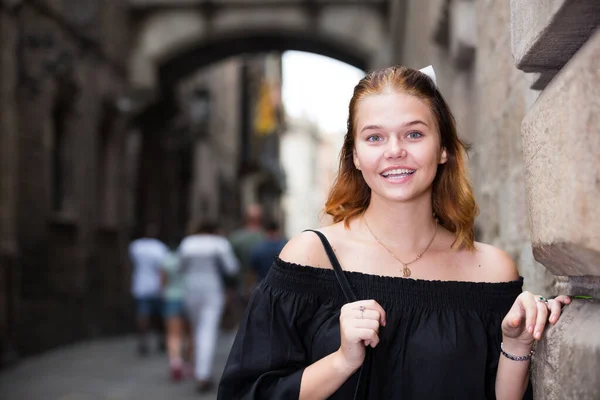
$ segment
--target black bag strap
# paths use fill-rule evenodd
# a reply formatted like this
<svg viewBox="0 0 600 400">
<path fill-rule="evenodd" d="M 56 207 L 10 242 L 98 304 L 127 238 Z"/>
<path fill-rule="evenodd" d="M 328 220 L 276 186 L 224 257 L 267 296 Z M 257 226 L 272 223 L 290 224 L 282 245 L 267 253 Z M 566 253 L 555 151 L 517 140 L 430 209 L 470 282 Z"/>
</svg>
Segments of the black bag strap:
<svg viewBox="0 0 600 400">
<path fill-rule="evenodd" d="M 324 234 L 318 231 L 314 230 L 307 230 L 315 233 L 320 239 L 328 257 L 333 267 L 336 277 L 341 288 L 348 303 L 358 301 L 350 285 L 334 252 L 332 247 L 327 239 Z"/>
<path fill-rule="evenodd" d="M 315 232 L 321 241 L 332 266 L 339 284 L 348 303 L 357 301 L 357 298 L 353 291 L 335 254 L 331 245 L 323 233 L 318 231 L 309 229 L 308 231 Z M 368 376 L 366 371 L 371 364 L 371 347 L 366 347 L 366 352 L 364 361 L 360 369 L 357 383 L 353 399 L 355 400 L 366 399 L 366 389 L 368 386 L 368 382 L 361 384 Z"/>
</svg>

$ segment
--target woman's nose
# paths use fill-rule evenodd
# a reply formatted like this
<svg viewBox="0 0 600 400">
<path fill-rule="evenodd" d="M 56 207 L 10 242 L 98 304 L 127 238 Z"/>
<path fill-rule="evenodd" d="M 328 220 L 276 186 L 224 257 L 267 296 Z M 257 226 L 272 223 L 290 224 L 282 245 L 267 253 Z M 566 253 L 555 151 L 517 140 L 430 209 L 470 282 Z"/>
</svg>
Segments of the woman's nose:
<svg viewBox="0 0 600 400">
<path fill-rule="evenodd" d="M 393 158 L 402 158 L 406 156 L 406 150 L 402 145 L 400 141 L 396 140 L 393 140 L 389 142 L 389 144 L 387 154 L 388 157 Z"/>
</svg>

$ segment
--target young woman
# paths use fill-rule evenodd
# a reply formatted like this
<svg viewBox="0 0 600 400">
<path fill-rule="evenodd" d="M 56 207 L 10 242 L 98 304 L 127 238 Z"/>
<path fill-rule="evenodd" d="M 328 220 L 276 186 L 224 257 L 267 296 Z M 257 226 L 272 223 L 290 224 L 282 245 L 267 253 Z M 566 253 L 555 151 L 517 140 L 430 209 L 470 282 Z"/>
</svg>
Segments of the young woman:
<svg viewBox="0 0 600 400">
<path fill-rule="evenodd" d="M 291 239 L 252 298 L 234 344 L 220 384 L 219 399 L 522 399 L 528 385 L 529 363 L 534 342 L 540 339 L 547 321 L 555 324 L 569 298 L 562 295 L 551 301 L 521 291 L 522 281 L 510 257 L 500 249 L 474 241 L 473 227 L 477 211 L 465 164 L 465 145 L 458 139 L 452 114 L 430 75 L 409 68 L 392 67 L 370 73 L 357 84 L 349 108 L 348 130 L 340 157 L 339 173 L 325 207 L 336 223 L 320 230 L 322 241 L 316 232 L 305 232 Z M 358 301 L 350 301 L 340 285 L 345 278 Z"/>
</svg>

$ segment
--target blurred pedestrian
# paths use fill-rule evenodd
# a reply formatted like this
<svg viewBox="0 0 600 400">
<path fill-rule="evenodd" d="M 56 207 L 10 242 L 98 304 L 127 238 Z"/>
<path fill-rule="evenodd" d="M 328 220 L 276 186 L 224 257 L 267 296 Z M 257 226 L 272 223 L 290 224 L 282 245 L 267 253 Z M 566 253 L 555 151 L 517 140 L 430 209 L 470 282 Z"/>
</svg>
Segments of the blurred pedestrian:
<svg viewBox="0 0 600 400">
<path fill-rule="evenodd" d="M 161 312 L 161 299 L 160 266 L 169 252 L 167 246 L 158 239 L 158 227 L 154 224 L 149 224 L 145 229 L 143 237 L 137 239 L 132 242 L 129 247 L 129 255 L 133 266 L 132 285 L 132 294 L 136 302 L 136 315 L 138 331 L 138 351 L 140 355 L 145 356 L 148 352 L 148 347 L 147 338 L 150 328 L 150 321 L 153 316 L 160 316 Z M 162 338 L 160 338 L 158 343 L 162 343 Z"/>
<path fill-rule="evenodd" d="M 257 204 L 252 204 L 246 208 L 244 217 L 245 223 L 243 227 L 235 231 L 229 236 L 229 240 L 240 263 L 239 284 L 242 291 L 247 290 L 248 281 L 248 273 L 250 270 L 250 255 L 253 248 L 255 246 L 264 239 L 264 233 L 262 223 L 262 208 Z"/>
<path fill-rule="evenodd" d="M 266 276 L 272 264 L 287 242 L 287 240 L 281 235 L 279 223 L 275 220 L 270 220 L 265 223 L 265 236 L 263 240 L 253 247 L 250 258 L 250 266 L 256 277 L 256 284 L 260 283 Z"/>
<path fill-rule="evenodd" d="M 234 252 L 240 264 L 240 268 L 239 272 L 235 278 L 226 280 L 227 288 L 226 323 L 227 327 L 233 327 L 237 326 L 245 308 L 251 291 L 252 279 L 250 268 L 250 254 L 253 247 L 263 240 L 264 236 L 262 221 L 262 209 L 260 205 L 256 204 L 251 204 L 245 209 L 244 218 L 244 226 L 230 234 L 228 238 L 232 246 Z"/>
<path fill-rule="evenodd" d="M 230 244 L 226 238 L 217 234 L 217 225 L 211 222 L 202 222 L 193 234 L 185 238 L 180 245 L 179 252 L 185 290 L 184 299 L 186 310 L 191 323 L 194 339 L 194 373 L 199 392 L 206 392 L 214 386 L 212 379 L 212 365 L 217 343 L 217 337 L 225 300 L 225 293 L 222 275 L 231 276 L 238 272 L 239 266 Z"/>
<path fill-rule="evenodd" d="M 178 252 L 174 251 L 169 253 L 162 263 L 161 278 L 162 284 L 163 316 L 166 326 L 166 339 L 170 373 L 172 381 L 180 381 L 183 377 L 183 361 L 182 352 L 185 333 L 185 313 L 183 300 L 184 298 L 184 290 L 183 279 L 181 273 Z"/>
</svg>

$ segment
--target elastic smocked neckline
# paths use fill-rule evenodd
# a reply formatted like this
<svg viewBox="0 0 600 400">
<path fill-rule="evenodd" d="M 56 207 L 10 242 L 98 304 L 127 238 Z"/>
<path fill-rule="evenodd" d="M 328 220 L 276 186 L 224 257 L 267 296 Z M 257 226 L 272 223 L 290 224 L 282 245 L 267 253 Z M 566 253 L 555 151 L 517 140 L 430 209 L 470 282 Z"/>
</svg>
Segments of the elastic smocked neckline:
<svg viewBox="0 0 600 400">
<path fill-rule="evenodd" d="M 358 299 L 374 299 L 379 302 L 400 304 L 405 307 L 433 309 L 471 309 L 483 311 L 504 311 L 511 306 L 515 298 L 522 290 L 523 278 L 508 282 L 479 282 L 428 280 L 376 275 L 352 271 L 344 271 L 346 276 Z M 294 293 L 320 297 L 343 303 L 345 299 L 338 283 L 333 269 L 320 268 L 288 262 L 277 257 L 264 282 L 266 286 Z"/>
</svg>

